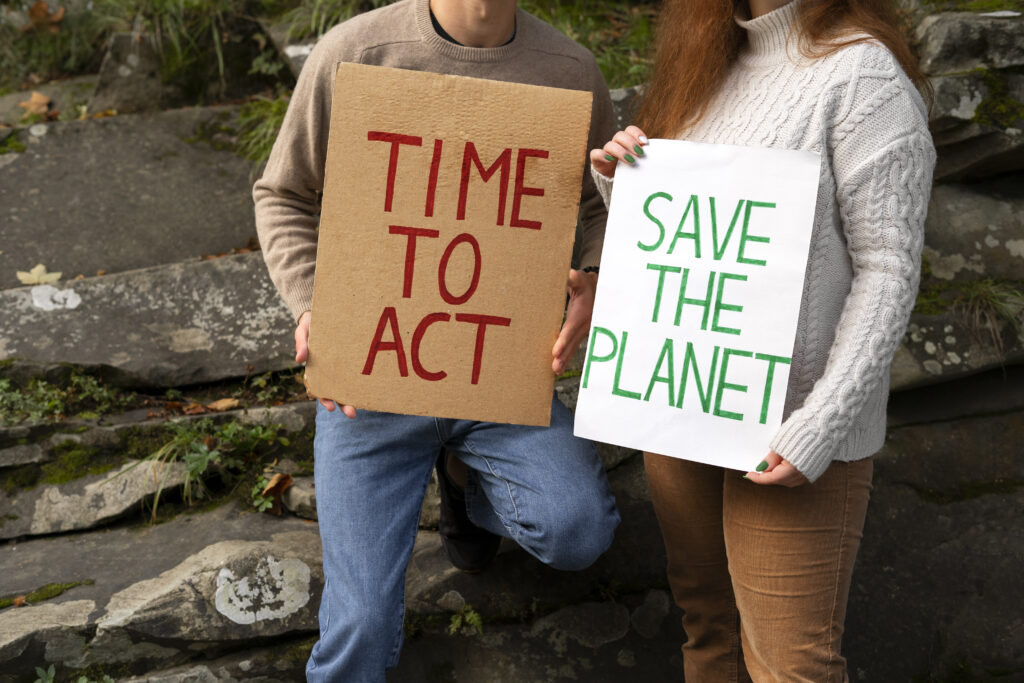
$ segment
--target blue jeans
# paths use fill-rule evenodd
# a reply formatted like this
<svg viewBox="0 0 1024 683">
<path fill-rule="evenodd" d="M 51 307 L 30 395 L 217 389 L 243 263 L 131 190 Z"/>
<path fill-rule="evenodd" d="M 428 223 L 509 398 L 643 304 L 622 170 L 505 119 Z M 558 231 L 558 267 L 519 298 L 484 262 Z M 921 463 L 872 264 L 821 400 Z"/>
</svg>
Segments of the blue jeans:
<svg viewBox="0 0 1024 683">
<path fill-rule="evenodd" d="M 405 572 L 413 550 L 423 498 L 437 454 L 445 447 L 457 453 L 468 467 L 466 498 L 468 514 L 476 525 L 513 539 L 536 558 L 558 569 L 582 569 L 593 563 L 609 546 L 619 518 L 600 459 L 591 444 L 572 435 L 572 414 L 555 399 L 550 427 L 544 428 L 392 414 L 361 410 L 352 421 L 337 411 L 329 412 L 318 405 L 314 446 L 316 500 L 322 546 L 325 583 L 319 614 L 320 638 L 313 648 L 306 670 L 308 682 L 383 683 L 386 669 L 396 666 L 403 639 Z"/>
</svg>

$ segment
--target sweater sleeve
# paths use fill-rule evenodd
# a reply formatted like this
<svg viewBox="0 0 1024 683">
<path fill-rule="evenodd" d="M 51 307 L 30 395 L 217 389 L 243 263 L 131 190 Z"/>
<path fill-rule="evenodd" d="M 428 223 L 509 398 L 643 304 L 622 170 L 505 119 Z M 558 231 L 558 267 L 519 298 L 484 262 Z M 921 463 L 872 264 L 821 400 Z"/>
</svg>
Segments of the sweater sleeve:
<svg viewBox="0 0 1024 683">
<path fill-rule="evenodd" d="M 580 258 L 580 267 L 596 266 L 600 263 L 607 217 L 607 209 L 590 170 L 589 157 L 589 150 L 601 146 L 614 134 L 614 121 L 610 96 L 606 83 L 596 63 L 591 58 L 589 67 L 593 84 L 591 88 L 594 96 L 586 159 L 587 168 L 583 175 L 583 184 L 580 205 L 580 219 L 583 230 Z"/>
<path fill-rule="evenodd" d="M 919 280 L 924 221 L 929 199 L 935 154 L 920 101 L 905 80 L 892 79 L 869 96 L 860 97 L 844 122 L 836 128 L 832 158 L 837 190 L 837 202 L 853 271 L 852 287 L 845 301 L 823 373 L 801 407 L 790 415 L 772 441 L 770 447 L 786 459 L 813 483 L 830 464 L 838 444 L 846 438 L 854 420 L 886 374 L 914 306 Z"/>
<path fill-rule="evenodd" d="M 325 53 L 326 49 L 314 49 L 301 71 L 286 114 L 263 175 L 253 187 L 257 233 L 270 277 L 295 318 L 311 309 L 320 207 L 319 197 L 323 187 L 334 72 L 333 62 Z"/>
</svg>

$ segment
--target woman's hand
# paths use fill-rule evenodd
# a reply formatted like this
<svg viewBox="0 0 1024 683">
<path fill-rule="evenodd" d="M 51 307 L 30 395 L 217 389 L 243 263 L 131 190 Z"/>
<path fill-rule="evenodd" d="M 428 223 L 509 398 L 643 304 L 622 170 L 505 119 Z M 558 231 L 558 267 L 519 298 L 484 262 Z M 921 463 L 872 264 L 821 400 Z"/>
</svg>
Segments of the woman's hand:
<svg viewBox="0 0 1024 683">
<path fill-rule="evenodd" d="M 787 487 L 796 487 L 808 482 L 805 476 L 798 471 L 795 467 L 772 450 L 758 467 L 759 471 L 747 473 L 746 478 L 757 484 L 764 485 L 779 485 Z"/>
<path fill-rule="evenodd" d="M 643 131 L 636 126 L 630 125 L 624 130 L 619 132 L 601 149 L 593 149 L 590 153 L 591 166 L 599 173 L 609 178 L 614 177 L 617 163 L 621 161 L 632 165 L 636 163 L 637 158 L 644 156 L 643 147 L 650 143 Z"/>
</svg>

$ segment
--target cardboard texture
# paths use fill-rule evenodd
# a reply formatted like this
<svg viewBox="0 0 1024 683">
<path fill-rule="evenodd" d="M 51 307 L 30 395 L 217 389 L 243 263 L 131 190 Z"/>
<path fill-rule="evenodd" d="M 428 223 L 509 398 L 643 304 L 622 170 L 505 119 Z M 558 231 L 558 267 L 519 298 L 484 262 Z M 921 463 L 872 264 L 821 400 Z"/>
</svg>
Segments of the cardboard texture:
<svg viewBox="0 0 1024 683">
<path fill-rule="evenodd" d="M 561 325 L 589 128 L 592 93 L 352 64 L 337 67 L 317 259 L 306 381 L 309 392 L 363 409 L 531 425 L 549 425 L 553 382 L 551 350 Z"/>
<path fill-rule="evenodd" d="M 820 157 L 810 152 L 694 143 L 674 140 L 652 140 L 643 160 L 635 166 L 618 165 L 608 220 L 593 320 L 576 413 L 575 434 L 589 438 L 748 472 L 768 453 L 770 441 L 781 424 L 793 353 L 818 187 Z"/>
</svg>

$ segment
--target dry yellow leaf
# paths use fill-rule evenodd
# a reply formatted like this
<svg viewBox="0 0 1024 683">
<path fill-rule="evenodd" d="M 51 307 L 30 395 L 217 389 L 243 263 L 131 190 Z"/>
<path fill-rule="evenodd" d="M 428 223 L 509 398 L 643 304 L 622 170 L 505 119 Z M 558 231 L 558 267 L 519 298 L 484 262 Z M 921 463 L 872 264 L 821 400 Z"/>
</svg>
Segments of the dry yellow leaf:
<svg viewBox="0 0 1024 683">
<path fill-rule="evenodd" d="M 37 91 L 33 91 L 29 99 L 17 104 L 25 110 L 25 116 L 36 114 L 46 114 L 48 110 L 51 101 L 49 97 Z"/>
<path fill-rule="evenodd" d="M 62 272 L 48 272 L 44 264 L 38 264 L 28 272 L 22 271 L 17 271 L 16 276 L 21 283 L 27 285 L 32 285 L 51 284 L 60 280 Z"/>
<path fill-rule="evenodd" d="M 238 408 L 241 406 L 241 402 L 236 398 L 223 398 L 205 405 L 210 411 L 219 412 Z"/>
</svg>

